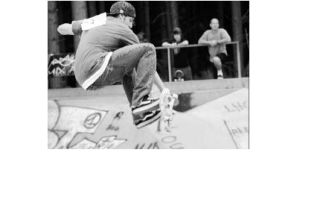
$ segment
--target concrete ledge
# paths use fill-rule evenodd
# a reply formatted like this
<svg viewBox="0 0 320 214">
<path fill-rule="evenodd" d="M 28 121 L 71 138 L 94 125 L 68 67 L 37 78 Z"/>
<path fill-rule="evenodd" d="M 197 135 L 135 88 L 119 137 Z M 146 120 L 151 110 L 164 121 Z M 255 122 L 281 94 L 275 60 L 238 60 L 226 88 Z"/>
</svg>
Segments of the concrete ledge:
<svg viewBox="0 0 320 214">
<path fill-rule="evenodd" d="M 236 78 L 233 79 L 227 79 L 219 80 L 215 79 L 205 80 L 197 80 L 181 82 L 165 82 L 165 85 L 169 88 L 175 93 L 186 93 L 200 91 L 216 91 L 214 90 L 220 91 L 226 89 L 229 91 L 232 89 L 249 88 L 249 78 L 242 78 L 240 79 Z M 65 97 L 74 97 L 93 96 L 97 96 L 114 95 L 112 96 L 124 95 L 124 91 L 122 85 L 113 85 L 111 86 L 107 86 L 96 90 L 86 91 L 81 88 L 74 88 L 52 89 L 48 89 L 48 98 L 51 99 Z"/>
</svg>

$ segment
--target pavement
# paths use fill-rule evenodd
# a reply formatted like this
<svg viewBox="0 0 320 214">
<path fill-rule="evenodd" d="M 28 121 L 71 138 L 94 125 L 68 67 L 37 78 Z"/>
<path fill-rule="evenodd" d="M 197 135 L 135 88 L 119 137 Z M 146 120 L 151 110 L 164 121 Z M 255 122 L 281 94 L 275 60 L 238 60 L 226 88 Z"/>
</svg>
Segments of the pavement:
<svg viewBox="0 0 320 214">
<path fill-rule="evenodd" d="M 138 130 L 134 125 L 128 104 L 121 85 L 110 86 L 94 91 L 85 91 L 81 88 L 49 89 L 48 94 L 48 148 L 53 149 L 175 149 L 249 149 L 248 135 L 249 131 L 248 94 L 248 78 L 240 79 L 208 80 L 187 81 L 180 83 L 165 83 L 173 92 L 179 94 L 179 103 L 175 107 L 175 114 L 171 131 L 159 130 L 158 121 Z M 159 92 L 154 87 L 151 95 L 158 96 Z"/>
</svg>

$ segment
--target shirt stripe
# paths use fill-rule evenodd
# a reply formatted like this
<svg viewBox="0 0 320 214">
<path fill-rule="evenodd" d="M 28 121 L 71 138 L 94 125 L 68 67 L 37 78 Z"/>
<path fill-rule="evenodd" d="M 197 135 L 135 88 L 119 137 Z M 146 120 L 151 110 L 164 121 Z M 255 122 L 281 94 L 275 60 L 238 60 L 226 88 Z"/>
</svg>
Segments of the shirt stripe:
<svg viewBox="0 0 320 214">
<path fill-rule="evenodd" d="M 101 67 L 91 76 L 85 81 L 83 82 L 82 87 L 83 88 L 86 90 L 87 90 L 87 88 L 93 84 L 104 72 L 109 62 L 111 56 L 113 52 L 109 52 L 105 57 L 104 61 Z"/>
</svg>

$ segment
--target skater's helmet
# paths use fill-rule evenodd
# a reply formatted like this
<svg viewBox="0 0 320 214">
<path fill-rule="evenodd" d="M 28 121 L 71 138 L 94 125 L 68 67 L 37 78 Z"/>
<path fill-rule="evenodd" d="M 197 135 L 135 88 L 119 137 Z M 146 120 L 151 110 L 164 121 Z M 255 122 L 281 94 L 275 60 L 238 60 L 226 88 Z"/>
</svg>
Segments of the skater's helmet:
<svg viewBox="0 0 320 214">
<path fill-rule="evenodd" d="M 132 4 L 129 3 L 124 1 L 118 1 L 111 6 L 110 11 L 110 15 L 114 16 L 117 15 L 122 14 L 126 16 L 128 16 L 134 18 L 136 17 L 136 13 L 135 9 Z"/>
</svg>

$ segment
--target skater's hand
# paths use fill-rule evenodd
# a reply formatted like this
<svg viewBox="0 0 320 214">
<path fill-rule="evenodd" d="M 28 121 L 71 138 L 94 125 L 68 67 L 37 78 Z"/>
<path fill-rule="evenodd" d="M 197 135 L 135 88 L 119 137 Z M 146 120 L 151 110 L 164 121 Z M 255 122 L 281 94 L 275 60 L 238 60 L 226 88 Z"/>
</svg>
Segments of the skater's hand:
<svg viewBox="0 0 320 214">
<path fill-rule="evenodd" d="M 57 29 L 58 32 L 62 35 L 74 35 L 74 33 L 72 31 L 72 25 L 68 23 L 64 23 L 64 24 L 59 25 Z"/>
</svg>

